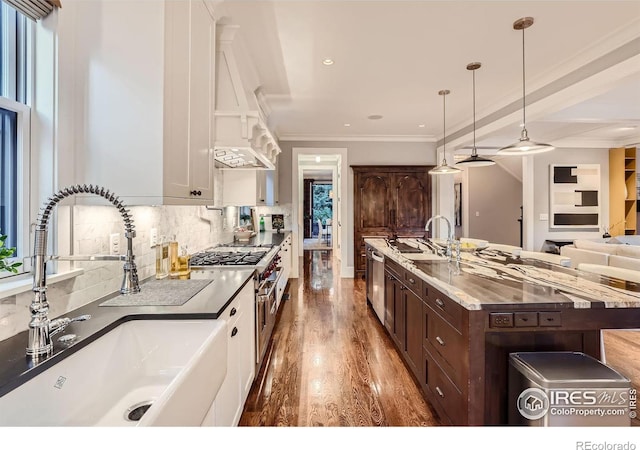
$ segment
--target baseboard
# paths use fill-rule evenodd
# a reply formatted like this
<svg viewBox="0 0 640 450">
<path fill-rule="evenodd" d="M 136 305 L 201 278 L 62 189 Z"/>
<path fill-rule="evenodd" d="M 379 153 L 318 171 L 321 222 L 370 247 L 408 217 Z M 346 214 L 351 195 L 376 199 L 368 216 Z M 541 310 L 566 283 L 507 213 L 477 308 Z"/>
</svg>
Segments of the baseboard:
<svg viewBox="0 0 640 450">
<path fill-rule="evenodd" d="M 346 266 L 342 268 L 341 273 L 341 278 L 353 278 L 355 273 L 355 269 L 354 266 Z"/>
</svg>

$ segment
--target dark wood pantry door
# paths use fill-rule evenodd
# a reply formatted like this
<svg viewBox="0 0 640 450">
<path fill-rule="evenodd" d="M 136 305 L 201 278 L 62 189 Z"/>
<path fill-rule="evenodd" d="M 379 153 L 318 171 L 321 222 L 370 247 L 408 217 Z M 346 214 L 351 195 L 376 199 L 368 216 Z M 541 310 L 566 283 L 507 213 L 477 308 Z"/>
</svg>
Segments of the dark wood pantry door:
<svg viewBox="0 0 640 450">
<path fill-rule="evenodd" d="M 423 236 L 426 223 L 431 215 L 431 184 L 428 170 L 433 166 L 351 166 L 354 172 L 354 261 L 356 277 L 364 277 L 366 262 L 364 239 L 368 237 L 415 236 Z"/>
</svg>

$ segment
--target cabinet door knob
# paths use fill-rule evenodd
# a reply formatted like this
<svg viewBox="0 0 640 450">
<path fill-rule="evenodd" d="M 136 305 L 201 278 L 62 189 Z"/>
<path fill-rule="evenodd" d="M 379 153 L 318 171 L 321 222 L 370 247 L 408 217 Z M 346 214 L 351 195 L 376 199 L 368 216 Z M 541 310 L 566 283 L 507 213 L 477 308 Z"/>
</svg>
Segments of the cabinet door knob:
<svg viewBox="0 0 640 450">
<path fill-rule="evenodd" d="M 415 280 L 413 278 L 409 278 L 409 282 L 413 284 L 415 284 Z"/>
<path fill-rule="evenodd" d="M 237 312 L 236 308 L 234 307 L 233 307 L 230 312 L 230 316 L 234 316 Z"/>
<path fill-rule="evenodd" d="M 441 346 L 445 346 L 446 345 L 444 340 L 438 336 L 436 336 L 436 340 Z"/>
<path fill-rule="evenodd" d="M 435 389 L 437 393 L 440 397 L 444 398 L 445 396 L 442 390 L 441 390 L 437 385 Z"/>
<path fill-rule="evenodd" d="M 435 301 L 438 306 L 442 308 L 444 307 L 444 303 L 441 299 L 437 298 Z"/>
<path fill-rule="evenodd" d="M 238 331 L 237 327 L 234 327 L 231 334 L 231 337 L 234 337 L 238 332 Z"/>
</svg>

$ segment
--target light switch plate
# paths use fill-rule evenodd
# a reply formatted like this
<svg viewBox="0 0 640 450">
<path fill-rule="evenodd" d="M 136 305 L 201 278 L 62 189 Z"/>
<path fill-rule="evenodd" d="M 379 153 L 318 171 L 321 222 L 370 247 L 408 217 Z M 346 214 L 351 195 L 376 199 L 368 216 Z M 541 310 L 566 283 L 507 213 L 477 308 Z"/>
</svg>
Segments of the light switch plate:
<svg viewBox="0 0 640 450">
<path fill-rule="evenodd" d="M 153 247 L 157 245 L 158 243 L 158 235 L 157 228 L 151 228 L 150 233 L 150 247 Z"/>
</svg>

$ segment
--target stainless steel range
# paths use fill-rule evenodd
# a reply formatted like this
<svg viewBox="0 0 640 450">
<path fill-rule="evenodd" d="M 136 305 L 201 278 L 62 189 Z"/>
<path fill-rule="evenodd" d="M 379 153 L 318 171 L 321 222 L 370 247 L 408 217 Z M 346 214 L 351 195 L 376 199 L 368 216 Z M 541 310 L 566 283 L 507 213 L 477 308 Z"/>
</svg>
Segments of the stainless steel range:
<svg viewBox="0 0 640 450">
<path fill-rule="evenodd" d="M 282 268 L 277 266 L 280 259 L 277 248 L 261 246 L 245 246 L 226 245 L 219 247 L 215 247 L 191 256 L 190 263 L 192 270 L 192 278 L 200 278 L 200 274 L 206 276 L 203 272 L 210 268 L 254 268 L 256 272 L 254 278 L 256 296 L 255 301 L 256 333 L 256 374 L 261 364 L 274 327 L 277 310 L 276 286 L 282 273 Z"/>
</svg>

